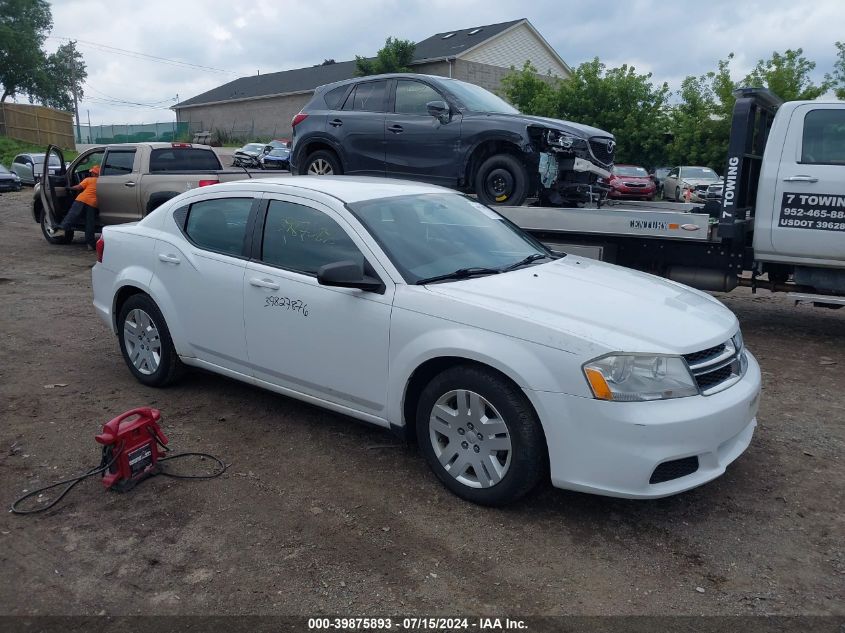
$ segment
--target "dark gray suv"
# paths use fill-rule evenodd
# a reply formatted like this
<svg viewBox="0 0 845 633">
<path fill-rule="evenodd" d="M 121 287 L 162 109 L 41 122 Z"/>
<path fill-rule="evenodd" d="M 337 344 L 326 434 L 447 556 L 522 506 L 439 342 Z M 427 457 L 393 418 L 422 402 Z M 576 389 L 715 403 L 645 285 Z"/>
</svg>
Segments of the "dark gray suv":
<svg viewBox="0 0 845 633">
<path fill-rule="evenodd" d="M 319 87 L 307 105 L 293 119 L 292 173 L 319 175 L 326 174 L 372 175 L 422 181 L 476 193 L 484 203 L 518 205 L 534 195 L 544 204 L 568 204 L 604 198 L 616 142 L 612 134 L 592 127 L 554 119 L 523 115 L 496 95 L 476 85 L 442 77 L 414 74 L 389 74 L 347 80 Z"/>
</svg>

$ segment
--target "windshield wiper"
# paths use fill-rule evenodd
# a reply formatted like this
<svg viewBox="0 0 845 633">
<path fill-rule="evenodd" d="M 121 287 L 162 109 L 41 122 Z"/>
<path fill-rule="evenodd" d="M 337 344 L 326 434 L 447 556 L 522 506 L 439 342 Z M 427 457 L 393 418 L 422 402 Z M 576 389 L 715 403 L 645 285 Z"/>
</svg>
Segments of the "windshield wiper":
<svg viewBox="0 0 845 633">
<path fill-rule="evenodd" d="M 540 259 L 551 258 L 551 256 L 546 254 L 540 253 L 534 253 L 514 263 L 500 269 L 501 272 L 507 272 L 513 270 L 517 268 L 531 263 Z"/>
<path fill-rule="evenodd" d="M 423 285 L 439 281 L 453 279 L 464 279 L 472 276 L 481 275 L 498 274 L 503 271 L 497 268 L 475 267 L 468 267 L 459 269 L 449 273 L 444 274 L 421 279 L 416 282 L 416 285 Z"/>
</svg>

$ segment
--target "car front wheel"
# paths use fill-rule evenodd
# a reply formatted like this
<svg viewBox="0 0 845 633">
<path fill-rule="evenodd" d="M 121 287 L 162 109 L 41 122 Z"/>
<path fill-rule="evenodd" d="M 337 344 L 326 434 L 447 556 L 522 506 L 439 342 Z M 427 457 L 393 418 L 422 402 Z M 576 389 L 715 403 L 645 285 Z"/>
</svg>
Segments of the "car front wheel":
<svg viewBox="0 0 845 633">
<path fill-rule="evenodd" d="M 514 156 L 507 154 L 497 154 L 489 158 L 482 163 L 476 175 L 474 185 L 476 194 L 481 201 L 488 205 L 506 205 L 519 206 L 526 200 L 528 192 L 528 179 L 524 165 Z"/>
<path fill-rule="evenodd" d="M 162 387 L 176 381 L 184 369 L 173 345 L 168 328 L 158 307 L 151 298 L 143 294 L 136 294 L 127 299 L 121 308 L 118 320 L 119 329 L 118 334 L 120 349 L 125 362 L 136 379 L 147 386 Z"/>
<path fill-rule="evenodd" d="M 416 430 L 420 448 L 433 471 L 443 484 L 458 496 L 481 505 L 500 506 L 517 500 L 533 489 L 545 472 L 547 459 L 544 437 L 535 413 L 523 394 L 503 377 L 487 369 L 468 365 L 450 368 L 437 376 L 423 389 L 417 409 Z"/>
</svg>

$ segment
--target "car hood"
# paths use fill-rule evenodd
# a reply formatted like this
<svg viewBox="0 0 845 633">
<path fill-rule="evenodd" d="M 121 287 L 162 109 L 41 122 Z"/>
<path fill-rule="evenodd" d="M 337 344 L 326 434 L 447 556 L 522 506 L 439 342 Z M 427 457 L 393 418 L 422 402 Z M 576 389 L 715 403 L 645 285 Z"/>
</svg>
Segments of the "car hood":
<svg viewBox="0 0 845 633">
<path fill-rule="evenodd" d="M 529 124 L 538 124 L 551 129 L 560 130 L 585 139 L 595 136 L 610 138 L 614 138 L 613 134 L 591 126 L 552 118 L 520 114 L 495 113 L 489 116 L 497 116 L 513 120 L 522 120 Z"/>
<path fill-rule="evenodd" d="M 721 181 L 721 178 L 714 179 L 710 178 L 683 178 L 683 182 L 693 186 L 716 183 Z"/>
<path fill-rule="evenodd" d="M 502 274 L 425 286 L 432 295 L 452 301 L 430 302 L 444 312 L 441 317 L 592 357 L 611 351 L 683 354 L 702 350 L 724 342 L 737 330 L 739 324 L 733 313 L 711 296 L 680 284 L 643 273 L 593 260 L 569 255 L 551 263 L 528 267 Z"/>
<path fill-rule="evenodd" d="M 614 175 L 614 179 L 619 180 L 635 182 L 643 182 L 648 183 L 653 182 L 650 176 L 626 176 Z"/>
</svg>

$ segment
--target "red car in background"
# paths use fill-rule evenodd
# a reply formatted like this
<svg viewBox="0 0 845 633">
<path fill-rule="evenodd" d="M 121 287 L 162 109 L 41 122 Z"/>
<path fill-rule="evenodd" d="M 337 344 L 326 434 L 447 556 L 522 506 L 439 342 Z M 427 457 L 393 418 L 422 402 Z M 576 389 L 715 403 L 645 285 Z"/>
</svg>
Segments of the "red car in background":
<svg viewBox="0 0 845 633">
<path fill-rule="evenodd" d="M 613 166 L 609 182 L 611 188 L 608 194 L 609 198 L 622 199 L 630 199 L 653 200 L 656 192 L 656 185 L 646 170 L 642 167 L 632 165 L 618 164 Z"/>
</svg>

